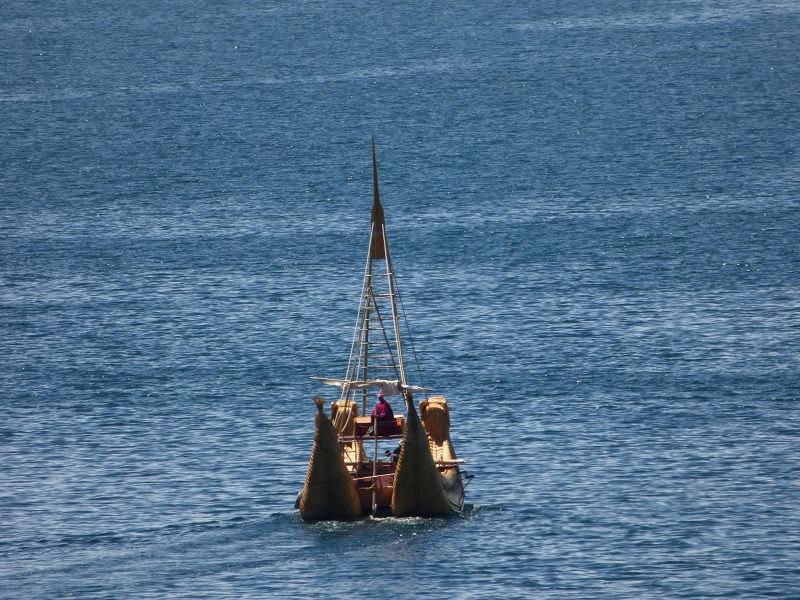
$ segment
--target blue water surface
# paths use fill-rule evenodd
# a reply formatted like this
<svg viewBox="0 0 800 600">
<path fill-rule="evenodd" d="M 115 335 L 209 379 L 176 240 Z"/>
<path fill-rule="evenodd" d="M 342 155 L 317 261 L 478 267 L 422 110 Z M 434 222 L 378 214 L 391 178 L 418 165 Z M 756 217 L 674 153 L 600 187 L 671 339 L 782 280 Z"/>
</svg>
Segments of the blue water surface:
<svg viewBox="0 0 800 600">
<path fill-rule="evenodd" d="M 405 598 L 795 598 L 800 591 L 800 385 L 800 3 L 784 0 L 573 1 L 404 3 L 79 1 L 11 2 L 0 7 L 0 592 L 2 598 L 390 597 Z M 313 395 L 326 392 L 309 375 L 344 375 L 370 228 L 370 136 L 376 136 L 392 255 L 424 381 L 450 399 L 453 443 L 474 475 L 463 517 L 304 524 L 291 506 L 304 478 L 313 432 Z"/>
</svg>

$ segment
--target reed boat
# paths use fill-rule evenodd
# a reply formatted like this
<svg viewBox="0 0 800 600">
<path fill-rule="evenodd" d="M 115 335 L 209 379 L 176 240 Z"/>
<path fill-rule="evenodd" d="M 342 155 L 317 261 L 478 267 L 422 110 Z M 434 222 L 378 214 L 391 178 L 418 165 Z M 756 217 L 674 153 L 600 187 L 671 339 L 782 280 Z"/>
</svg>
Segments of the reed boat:
<svg viewBox="0 0 800 600">
<path fill-rule="evenodd" d="M 355 519 L 367 516 L 422 517 L 440 517 L 462 513 L 465 500 L 465 486 L 471 476 L 463 472 L 450 438 L 450 416 L 446 398 L 425 387 L 411 336 L 407 333 L 408 349 L 402 339 L 401 324 L 405 319 L 389 250 L 384 211 L 380 199 L 375 143 L 372 139 L 373 198 L 368 252 L 356 322 L 347 368 L 343 378 L 311 377 L 319 382 L 339 388 L 339 397 L 330 404 L 330 414 L 326 414 L 324 398 L 316 397 L 315 433 L 304 485 L 295 503 L 302 519 L 310 521 Z M 404 354 L 408 350 L 413 355 L 419 385 L 409 385 Z M 372 405 L 377 395 L 382 395 L 392 406 L 391 414 L 376 415 Z M 413 394 L 424 396 L 417 409 Z"/>
</svg>

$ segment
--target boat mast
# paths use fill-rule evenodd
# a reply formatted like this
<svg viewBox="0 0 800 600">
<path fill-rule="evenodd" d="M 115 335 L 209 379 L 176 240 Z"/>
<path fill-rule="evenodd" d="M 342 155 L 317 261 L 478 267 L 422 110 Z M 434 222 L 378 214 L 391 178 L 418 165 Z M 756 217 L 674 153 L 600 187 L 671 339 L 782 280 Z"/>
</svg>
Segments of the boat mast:
<svg viewBox="0 0 800 600">
<path fill-rule="evenodd" d="M 380 199 L 375 142 L 373 137 L 372 145 L 373 201 L 371 216 L 371 233 L 362 289 L 362 295 L 348 368 L 347 381 L 368 381 L 376 378 L 377 373 L 379 378 L 398 379 L 402 385 L 407 385 L 407 380 L 400 331 L 397 288 L 389 252 L 384 213 Z M 344 386 L 341 399 L 349 398 L 355 401 L 357 390 L 361 389 L 361 415 L 366 415 L 369 391 L 366 386 Z M 375 291 L 374 285 L 379 284 L 381 274 L 374 271 L 374 267 L 382 262 L 385 268 L 386 290 Z M 391 313 L 392 325 L 391 329 L 387 327 L 383 317 Z M 371 345 L 378 344 L 386 353 L 370 351 Z M 389 310 L 383 311 L 379 305 L 388 298 Z"/>
<path fill-rule="evenodd" d="M 364 303 L 362 315 L 361 329 L 363 353 L 362 360 L 362 381 L 368 380 L 369 362 L 369 325 L 371 317 L 372 289 L 372 261 L 368 258 L 368 265 L 366 275 L 365 295 L 363 299 Z M 366 415 L 367 397 L 367 388 L 363 388 L 361 392 L 361 416 Z"/>
<path fill-rule="evenodd" d="M 388 245 L 388 240 L 386 234 L 384 215 L 380 200 L 375 143 L 373 136 L 372 143 L 373 196 L 373 228 L 375 224 L 376 211 L 380 217 L 379 231 L 382 251 L 385 262 L 393 325 L 398 361 L 400 379 L 402 386 L 407 384 L 402 348 L 397 307 L 397 293 Z"/>
</svg>

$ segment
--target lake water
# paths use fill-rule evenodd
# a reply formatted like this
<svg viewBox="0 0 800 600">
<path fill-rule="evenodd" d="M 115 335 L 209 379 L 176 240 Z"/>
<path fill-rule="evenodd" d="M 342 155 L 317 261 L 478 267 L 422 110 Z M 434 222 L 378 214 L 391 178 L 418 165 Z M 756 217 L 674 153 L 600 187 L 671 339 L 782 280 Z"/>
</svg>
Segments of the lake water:
<svg viewBox="0 0 800 600">
<path fill-rule="evenodd" d="M 392 597 L 521 598 L 796 598 L 800 592 L 800 102 L 800 3 L 784 0 L 604 1 L 339 3 L 311 2 L 10 2 L 0 13 L 0 598 Z M 329 392 L 308 377 L 344 375 L 368 240 L 371 135 L 377 139 L 383 199 L 398 282 L 426 383 L 450 398 L 453 445 L 474 474 L 464 517 L 304 524 L 291 506 L 304 478 L 313 432 L 313 395 Z"/>
</svg>

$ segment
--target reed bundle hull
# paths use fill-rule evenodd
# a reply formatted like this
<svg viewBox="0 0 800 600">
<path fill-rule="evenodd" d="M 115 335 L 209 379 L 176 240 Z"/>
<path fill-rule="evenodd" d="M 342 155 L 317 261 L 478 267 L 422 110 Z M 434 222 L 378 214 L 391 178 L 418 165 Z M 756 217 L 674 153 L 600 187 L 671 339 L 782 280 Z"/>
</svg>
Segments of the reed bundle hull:
<svg viewBox="0 0 800 600">
<path fill-rule="evenodd" d="M 305 520 L 333 520 L 358 518 L 362 513 L 362 506 L 357 492 L 355 483 L 346 466 L 341 452 L 337 433 L 332 423 L 325 415 L 322 409 L 322 399 L 317 399 L 316 430 L 304 486 L 299 501 L 300 516 Z"/>
<path fill-rule="evenodd" d="M 412 402 L 407 402 L 408 418 L 401 451 L 397 463 L 392 501 L 392 515 L 399 517 L 407 517 L 411 516 L 430 517 L 445 516 L 454 512 L 446 493 L 442 477 L 433 458 L 427 434 Z"/>
<path fill-rule="evenodd" d="M 404 421 L 401 448 L 397 461 L 367 459 L 364 444 L 376 439 L 370 435 L 357 435 L 360 431 L 349 421 L 344 421 L 344 429 L 337 429 L 337 419 L 329 419 L 322 413 L 317 415 L 314 443 L 304 486 L 299 501 L 300 515 L 305 520 L 345 520 L 369 515 L 403 517 L 442 517 L 462 512 L 464 503 L 464 488 L 461 473 L 449 436 L 449 417 L 445 397 L 438 396 L 422 402 L 420 406 L 428 425 L 420 419 L 411 398 L 407 403 L 407 419 L 398 418 L 396 426 Z M 377 439 L 390 439 L 398 436 L 386 435 Z M 364 418 L 356 418 L 362 424 L 366 424 Z M 335 404 L 332 413 L 337 414 Z"/>
</svg>

